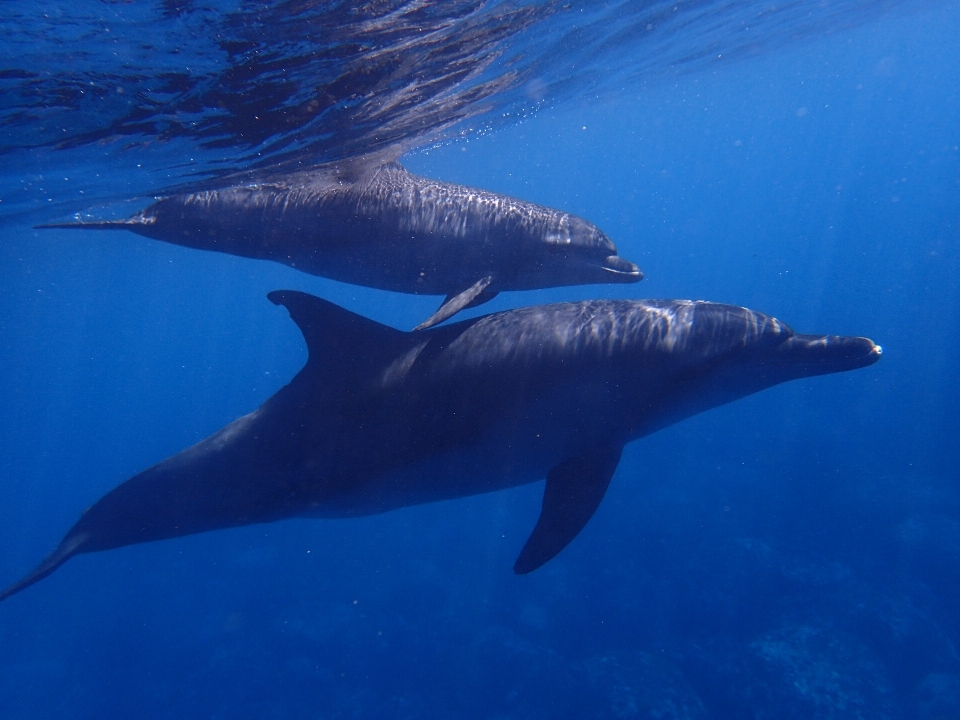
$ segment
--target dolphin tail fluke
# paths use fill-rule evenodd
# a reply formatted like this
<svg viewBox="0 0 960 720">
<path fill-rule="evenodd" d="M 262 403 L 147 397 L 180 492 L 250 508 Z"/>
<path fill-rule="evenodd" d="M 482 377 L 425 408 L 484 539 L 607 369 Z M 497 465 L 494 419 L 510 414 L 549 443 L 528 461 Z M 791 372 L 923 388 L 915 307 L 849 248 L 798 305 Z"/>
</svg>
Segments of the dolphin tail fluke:
<svg viewBox="0 0 960 720">
<path fill-rule="evenodd" d="M 120 220 L 98 221 L 79 221 L 60 223 L 53 223 L 41 224 L 34 226 L 37 229 L 74 229 L 115 230 L 133 230 L 144 225 L 151 224 L 146 219 L 139 216 Z"/>
<path fill-rule="evenodd" d="M 69 536 L 29 574 L 0 592 L 0 602 L 16 594 L 43 579 L 52 573 L 69 559 L 80 552 L 82 546 L 89 536 L 85 533 Z"/>
</svg>

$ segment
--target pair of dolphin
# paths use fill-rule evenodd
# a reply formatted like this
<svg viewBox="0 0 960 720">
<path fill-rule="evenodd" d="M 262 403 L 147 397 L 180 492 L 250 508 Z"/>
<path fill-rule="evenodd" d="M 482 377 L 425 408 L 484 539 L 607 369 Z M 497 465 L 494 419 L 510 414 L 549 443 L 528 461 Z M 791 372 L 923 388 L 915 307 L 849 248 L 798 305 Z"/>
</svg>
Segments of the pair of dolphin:
<svg viewBox="0 0 960 720">
<path fill-rule="evenodd" d="M 691 301 L 594 301 L 523 308 L 413 332 L 395 330 L 298 291 L 271 292 L 270 301 L 285 306 L 303 333 L 310 355 L 301 372 L 257 410 L 234 421 L 210 437 L 125 481 L 88 509 L 51 554 L 29 574 L 0 593 L 0 602 L 40 580 L 77 554 L 218 529 L 297 517 L 344 517 L 375 514 L 410 505 L 494 491 L 546 478 L 541 514 L 514 566 L 517 573 L 534 571 L 561 551 L 583 529 L 603 498 L 625 444 L 698 413 L 788 380 L 864 367 L 878 361 L 881 348 L 865 338 L 797 334 L 778 320 L 740 307 Z M 365 244 L 376 243 L 374 226 L 404 227 L 414 243 L 430 245 L 428 226 L 449 228 L 446 239 L 473 236 L 476 247 L 459 256 L 472 258 L 490 280 L 471 295 L 475 282 L 454 296 L 416 255 L 397 250 L 401 262 L 389 283 L 420 264 L 425 288 L 453 295 L 424 326 L 431 325 L 499 290 L 518 288 L 538 277 L 570 283 L 572 259 L 587 267 L 622 273 L 625 267 L 604 235 L 584 221 L 518 201 L 457 187 L 465 203 L 481 203 L 456 217 L 496 215 L 478 223 L 447 221 L 428 212 L 422 196 L 415 202 L 377 189 L 374 205 L 394 214 L 392 221 L 356 211 L 341 227 L 366 228 Z M 358 248 L 333 248 L 334 260 L 322 258 L 329 245 L 349 244 L 349 231 L 337 233 L 301 225 L 311 190 L 286 188 L 275 192 L 238 189 L 162 200 L 128 222 L 135 231 L 202 248 L 210 237 L 237 254 L 275 259 L 329 274 L 350 270 L 355 281 L 382 287 L 387 281 L 368 266 L 351 268 L 342 258 L 366 258 Z M 555 262 L 503 269 L 486 249 L 502 244 L 505 227 L 560 249 Z M 315 234 L 317 248 L 297 248 L 270 230 L 272 221 Z M 363 191 L 347 188 L 351 198 L 349 207 L 362 208 Z M 413 178 L 396 165 L 379 170 L 387 176 Z M 413 204 L 421 209 L 416 218 L 401 217 Z M 229 206 L 237 207 L 239 219 L 220 215 Z M 461 263 L 460 286 L 472 276 Z M 321 206 L 330 196 L 322 192 L 313 196 Z M 510 258 L 529 258 L 522 247 Z M 271 243 L 287 243 L 286 256 Z M 374 178 L 367 187 L 385 188 Z M 412 180 L 421 189 L 431 181 Z"/>
</svg>

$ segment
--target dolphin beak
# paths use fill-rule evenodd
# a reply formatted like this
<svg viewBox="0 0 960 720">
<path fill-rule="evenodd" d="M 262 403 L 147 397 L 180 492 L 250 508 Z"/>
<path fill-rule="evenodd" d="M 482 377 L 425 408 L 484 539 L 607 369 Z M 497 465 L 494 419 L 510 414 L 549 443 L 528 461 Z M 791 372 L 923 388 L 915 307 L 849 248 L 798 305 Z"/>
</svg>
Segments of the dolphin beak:
<svg viewBox="0 0 960 720">
<path fill-rule="evenodd" d="M 780 347 L 781 360 L 787 364 L 805 367 L 807 374 L 814 375 L 851 370 L 868 366 L 878 361 L 882 353 L 882 348 L 869 339 L 860 337 L 824 336 L 798 334 L 788 338 Z"/>
<path fill-rule="evenodd" d="M 601 265 L 602 269 L 617 276 L 619 281 L 624 282 L 637 282 L 643 279 L 644 275 L 637 265 L 622 258 L 617 255 L 610 255 L 604 259 Z"/>
</svg>

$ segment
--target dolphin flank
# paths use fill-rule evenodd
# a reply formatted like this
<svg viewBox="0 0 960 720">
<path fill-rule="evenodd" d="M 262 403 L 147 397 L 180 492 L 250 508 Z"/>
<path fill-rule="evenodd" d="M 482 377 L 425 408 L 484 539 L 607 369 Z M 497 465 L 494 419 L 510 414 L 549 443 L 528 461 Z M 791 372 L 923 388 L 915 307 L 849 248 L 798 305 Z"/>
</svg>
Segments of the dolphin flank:
<svg viewBox="0 0 960 720">
<path fill-rule="evenodd" d="M 121 229 L 182 246 L 280 262 L 306 272 L 344 282 L 405 293 L 446 295 L 440 309 L 416 329 L 430 327 L 466 308 L 482 304 L 500 292 L 572 285 L 637 282 L 644 277 L 637 266 L 619 257 L 614 243 L 593 224 L 567 213 L 487 191 L 436 181 L 409 173 L 395 161 L 360 173 L 357 177 L 329 172 L 301 173 L 273 182 L 172 196 L 159 200 L 127 220 L 39 225 L 44 228 Z"/>
<path fill-rule="evenodd" d="M 405 506 L 494 491 L 546 478 L 541 514 L 514 567 L 517 574 L 533 571 L 558 554 L 583 529 L 603 498 L 625 444 L 698 413 L 788 380 L 867 367 L 878 360 L 882 349 L 867 338 L 797 334 L 776 319 L 737 306 L 691 301 L 595 301 L 528 307 L 410 333 L 387 327 L 309 295 L 290 290 L 270 293 L 270 301 L 285 306 L 305 337 L 310 359 L 295 378 L 260 407 L 197 444 L 128 479 L 87 509 L 50 556 L 31 573 L 0 593 L 1 601 L 42 579 L 74 555 L 218 529 L 297 517 L 348 517 L 379 513 Z"/>
</svg>

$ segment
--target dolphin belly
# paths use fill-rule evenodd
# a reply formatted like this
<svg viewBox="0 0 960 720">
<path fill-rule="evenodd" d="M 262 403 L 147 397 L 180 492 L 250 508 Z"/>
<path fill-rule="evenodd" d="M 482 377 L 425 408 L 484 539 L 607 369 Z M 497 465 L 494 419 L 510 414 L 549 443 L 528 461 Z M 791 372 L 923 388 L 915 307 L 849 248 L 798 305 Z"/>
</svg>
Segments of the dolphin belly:
<svg viewBox="0 0 960 720">
<path fill-rule="evenodd" d="M 604 419 L 619 414 L 614 403 L 591 382 L 578 387 L 564 386 L 524 405 L 521 413 L 494 415 L 481 422 L 484 430 L 465 443 L 445 443 L 433 452 L 419 453 L 411 463 L 375 463 L 386 469 L 359 482 L 350 483 L 306 511 L 305 516 L 326 518 L 371 515 L 409 506 L 493 492 L 543 480 L 552 468 L 578 450 L 608 441 L 617 434 Z M 439 416 L 435 425 L 422 426 L 421 435 L 442 436 L 449 425 L 456 422 L 455 417 Z M 409 411 L 397 406 L 395 416 L 404 417 Z M 370 446 L 365 452 L 375 456 L 379 448 Z M 475 404 L 473 410 L 478 414 L 485 412 Z"/>
</svg>

